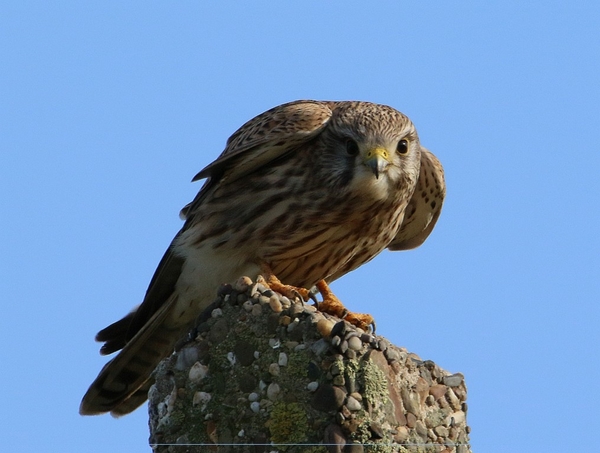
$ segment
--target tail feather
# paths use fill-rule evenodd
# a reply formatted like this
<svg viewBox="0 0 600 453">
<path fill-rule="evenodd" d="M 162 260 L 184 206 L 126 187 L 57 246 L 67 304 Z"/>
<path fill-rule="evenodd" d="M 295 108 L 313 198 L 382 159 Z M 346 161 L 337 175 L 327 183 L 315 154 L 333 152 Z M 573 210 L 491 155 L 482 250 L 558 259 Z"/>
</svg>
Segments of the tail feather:
<svg viewBox="0 0 600 453">
<path fill-rule="evenodd" d="M 80 415 L 93 415 L 110 412 L 117 416 L 126 414 L 134 410 L 142 404 L 147 399 L 147 391 L 151 384 L 146 385 L 153 371 L 161 360 L 172 352 L 175 344 L 189 326 L 185 325 L 169 325 L 165 320 L 177 298 L 174 294 L 153 316 L 145 326 L 128 342 L 119 354 L 105 365 L 82 399 L 80 410 Z"/>
<path fill-rule="evenodd" d="M 155 381 L 153 377 L 150 377 L 143 385 L 130 396 L 117 406 L 113 408 L 110 412 L 113 417 L 118 417 L 129 414 L 135 410 L 145 402 L 148 398 L 148 393 L 151 387 Z"/>
<path fill-rule="evenodd" d="M 115 322 L 98 332 L 95 338 L 96 341 L 101 342 L 106 342 L 101 348 L 99 352 L 103 355 L 107 355 L 124 348 L 130 338 L 127 337 L 130 330 L 130 326 L 136 314 L 137 307 L 123 318 Z"/>
</svg>

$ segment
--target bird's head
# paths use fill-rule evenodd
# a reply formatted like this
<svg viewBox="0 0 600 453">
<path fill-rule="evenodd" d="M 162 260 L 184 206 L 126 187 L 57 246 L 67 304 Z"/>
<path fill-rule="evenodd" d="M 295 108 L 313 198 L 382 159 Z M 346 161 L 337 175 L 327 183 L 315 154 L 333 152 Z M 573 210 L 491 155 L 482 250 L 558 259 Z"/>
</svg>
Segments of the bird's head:
<svg viewBox="0 0 600 453">
<path fill-rule="evenodd" d="M 332 117 L 323 134 L 324 145 L 321 157 L 325 159 L 328 172 L 327 182 L 339 190 L 361 194 L 364 200 L 366 194 L 374 201 L 389 197 L 399 190 L 414 187 L 419 174 L 421 148 L 415 127 L 405 115 L 387 106 L 362 102 L 345 104 L 334 110 Z"/>
</svg>

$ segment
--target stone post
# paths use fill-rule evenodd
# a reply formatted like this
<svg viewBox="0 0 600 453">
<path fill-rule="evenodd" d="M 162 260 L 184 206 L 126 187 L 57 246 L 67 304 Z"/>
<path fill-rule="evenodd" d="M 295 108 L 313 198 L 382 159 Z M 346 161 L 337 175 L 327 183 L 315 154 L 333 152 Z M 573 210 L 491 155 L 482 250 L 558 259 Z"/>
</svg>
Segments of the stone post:
<svg viewBox="0 0 600 453">
<path fill-rule="evenodd" d="M 465 381 L 461 373 L 452 374 L 379 336 L 374 335 L 316 310 L 313 306 L 289 299 L 272 291 L 259 279 L 257 284 L 244 276 L 233 286 L 225 285 L 219 289 L 217 299 L 198 321 L 198 325 L 176 353 L 162 362 L 155 373 L 155 383 L 149 391 L 150 441 L 154 452 L 223 452 L 240 453 L 303 452 L 310 453 L 349 452 L 421 452 L 470 453 Z"/>
</svg>

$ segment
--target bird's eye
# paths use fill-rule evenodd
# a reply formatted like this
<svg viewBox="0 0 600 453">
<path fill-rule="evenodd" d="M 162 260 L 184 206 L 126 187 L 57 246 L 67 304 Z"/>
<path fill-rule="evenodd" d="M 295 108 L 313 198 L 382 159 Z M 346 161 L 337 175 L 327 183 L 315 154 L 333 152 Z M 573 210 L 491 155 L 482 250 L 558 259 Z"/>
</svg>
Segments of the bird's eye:
<svg viewBox="0 0 600 453">
<path fill-rule="evenodd" d="M 345 143 L 346 146 L 346 150 L 349 155 L 354 156 L 358 155 L 359 151 L 359 148 L 357 142 L 352 139 L 347 139 Z"/>
<path fill-rule="evenodd" d="M 409 148 L 408 144 L 409 146 L 408 140 L 404 139 L 403 139 L 399 141 L 397 147 L 397 152 L 402 155 L 408 153 Z"/>
</svg>

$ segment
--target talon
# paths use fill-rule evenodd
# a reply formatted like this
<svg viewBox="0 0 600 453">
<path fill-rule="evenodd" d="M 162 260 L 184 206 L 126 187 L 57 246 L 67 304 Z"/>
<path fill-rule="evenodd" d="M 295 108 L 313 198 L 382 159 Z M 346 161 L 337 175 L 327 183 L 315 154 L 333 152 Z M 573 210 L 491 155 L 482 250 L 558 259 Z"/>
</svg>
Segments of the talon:
<svg viewBox="0 0 600 453">
<path fill-rule="evenodd" d="M 271 269 L 268 265 L 264 264 L 260 267 L 264 275 L 264 281 L 270 289 L 283 295 L 291 299 L 297 298 L 301 301 L 307 301 L 310 297 L 312 299 L 310 291 L 304 288 L 283 284 L 273 273 Z"/>
<path fill-rule="evenodd" d="M 317 305 L 318 310 L 330 314 L 347 321 L 355 326 L 367 331 L 372 324 L 374 333 L 374 328 L 375 324 L 372 315 L 354 313 L 347 310 L 339 299 L 332 292 L 325 281 L 321 280 L 316 285 L 323 298 L 323 301 Z"/>
</svg>

